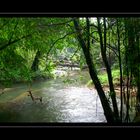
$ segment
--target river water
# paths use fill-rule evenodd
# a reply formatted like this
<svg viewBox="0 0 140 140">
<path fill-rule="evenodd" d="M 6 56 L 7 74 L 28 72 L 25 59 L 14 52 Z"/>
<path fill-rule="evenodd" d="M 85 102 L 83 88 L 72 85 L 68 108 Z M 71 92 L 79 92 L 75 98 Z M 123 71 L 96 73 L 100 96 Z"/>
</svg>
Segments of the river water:
<svg viewBox="0 0 140 140">
<path fill-rule="evenodd" d="M 42 103 L 38 100 L 35 101 L 37 102 L 33 102 L 27 92 L 28 88 L 26 84 L 16 84 L 14 85 L 10 88 L 5 89 L 5 93 L 4 94 L 0 96 L 0 122 L 90 122 L 94 123 L 101 122 L 106 122 L 106 121 L 100 101 L 100 100 L 95 89 L 90 89 L 86 86 L 86 82 L 90 79 L 88 73 L 84 73 L 82 76 L 77 72 L 73 72 L 66 76 L 60 77 L 56 77 L 56 79 L 34 82 L 32 88 L 32 94 L 37 97 L 42 97 Z"/>
</svg>

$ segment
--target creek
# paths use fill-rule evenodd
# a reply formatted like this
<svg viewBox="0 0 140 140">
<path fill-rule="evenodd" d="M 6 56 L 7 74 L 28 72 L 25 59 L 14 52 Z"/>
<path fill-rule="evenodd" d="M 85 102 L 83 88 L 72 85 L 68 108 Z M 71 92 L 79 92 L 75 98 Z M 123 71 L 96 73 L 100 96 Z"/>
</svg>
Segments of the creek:
<svg viewBox="0 0 140 140">
<path fill-rule="evenodd" d="M 64 70 L 58 70 L 54 72 L 58 74 L 55 79 L 39 81 L 34 82 L 32 86 L 32 94 L 38 97 L 42 97 L 42 103 L 38 100 L 35 102 L 32 101 L 30 96 L 28 96 L 28 87 L 26 83 L 15 84 L 11 87 L 4 90 L 4 94 L 0 96 L 0 122 L 90 122 L 94 123 L 99 122 L 106 122 L 106 121 L 101 104 L 100 100 L 95 89 L 94 88 L 90 89 L 86 86 L 87 81 L 90 79 L 87 71 L 81 72 L 77 70 L 68 71 Z"/>
</svg>

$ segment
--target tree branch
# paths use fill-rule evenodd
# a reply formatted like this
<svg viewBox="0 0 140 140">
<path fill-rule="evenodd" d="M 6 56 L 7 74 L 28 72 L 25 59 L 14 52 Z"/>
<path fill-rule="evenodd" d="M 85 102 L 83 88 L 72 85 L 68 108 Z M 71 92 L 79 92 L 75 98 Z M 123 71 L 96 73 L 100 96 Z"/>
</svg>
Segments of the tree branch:
<svg viewBox="0 0 140 140">
<path fill-rule="evenodd" d="M 3 45 L 0 47 L 0 51 L 15 43 L 21 40 L 22 39 L 27 38 L 25 37 L 30 37 L 31 35 L 30 33 L 29 35 L 23 36 L 20 38 L 14 40 L 10 42 L 8 40 L 8 43 Z"/>
<path fill-rule="evenodd" d="M 4 23 L 0 28 L 0 30 L 6 25 L 10 22 L 8 21 Z"/>
<path fill-rule="evenodd" d="M 78 46 L 78 47 L 71 57 L 70 56 L 70 60 L 73 58 L 80 48 L 80 46 Z"/>
<path fill-rule="evenodd" d="M 9 40 L 8 43 L 10 43 L 14 34 L 14 32 L 18 24 L 18 20 L 15 25 L 14 30 L 11 35 Z"/>
<path fill-rule="evenodd" d="M 54 42 L 47 53 L 47 57 L 54 46 L 58 41 L 63 39 L 69 35 L 76 33 L 74 32 L 76 31 L 69 33 L 60 38 L 59 38 L 55 41 Z"/>
</svg>

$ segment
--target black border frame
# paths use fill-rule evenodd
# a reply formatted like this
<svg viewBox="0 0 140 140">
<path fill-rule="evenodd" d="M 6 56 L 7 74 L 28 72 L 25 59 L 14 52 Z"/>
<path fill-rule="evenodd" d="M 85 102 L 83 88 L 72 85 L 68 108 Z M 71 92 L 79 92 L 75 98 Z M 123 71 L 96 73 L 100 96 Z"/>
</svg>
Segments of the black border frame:
<svg viewBox="0 0 140 140">
<path fill-rule="evenodd" d="M 99 16 L 99 17 L 103 16 L 110 17 L 140 17 L 140 12 L 0 12 L 0 17 L 47 17 L 58 17 L 62 18 L 67 17 L 94 17 Z M 127 124 L 127 123 L 118 124 L 100 123 L 44 123 L 30 123 L 26 122 L 20 123 L 7 123 L 9 122 L 1 123 L 0 121 L 0 128 L 80 128 L 78 127 L 83 128 L 140 128 L 140 123 L 131 123 Z"/>
</svg>

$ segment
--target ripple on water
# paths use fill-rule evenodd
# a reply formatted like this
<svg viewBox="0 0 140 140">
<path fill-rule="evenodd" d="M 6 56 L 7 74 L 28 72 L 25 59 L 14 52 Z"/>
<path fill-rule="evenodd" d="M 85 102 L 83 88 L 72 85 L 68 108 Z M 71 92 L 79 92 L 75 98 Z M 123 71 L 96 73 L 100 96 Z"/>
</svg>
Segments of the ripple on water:
<svg viewBox="0 0 140 140">
<path fill-rule="evenodd" d="M 82 87 L 67 87 L 67 88 L 59 90 L 53 94 L 50 94 L 51 98 L 50 97 L 51 101 L 49 101 L 49 108 L 46 109 L 49 110 L 47 109 L 51 110 L 56 116 L 56 120 L 54 121 L 61 122 L 105 122 L 105 118 L 104 116 L 102 107 L 99 99 L 95 90 L 89 90 L 88 88 Z"/>
<path fill-rule="evenodd" d="M 105 118 L 104 116 L 102 107 L 98 96 L 97 95 L 96 90 L 89 90 L 89 89 L 85 87 L 67 86 L 62 83 L 55 83 L 50 81 L 49 85 L 46 86 L 46 81 L 45 83 L 41 83 L 41 90 L 35 90 L 39 87 L 35 86 L 33 91 L 35 96 L 42 96 L 43 98 L 43 104 L 40 104 L 40 102 L 34 103 L 28 95 L 27 97 L 27 95 L 20 99 L 19 105 L 14 111 L 18 112 L 17 119 L 16 117 L 12 120 L 14 121 L 27 122 L 105 122 Z M 26 92 L 26 89 L 21 89 L 12 94 L 10 91 L 6 91 L 8 92 L 3 97 L 5 96 L 5 101 L 9 99 L 11 99 L 10 94 L 17 96 L 17 97 Z M 19 98 L 17 98 L 16 102 L 19 101 Z"/>
</svg>

